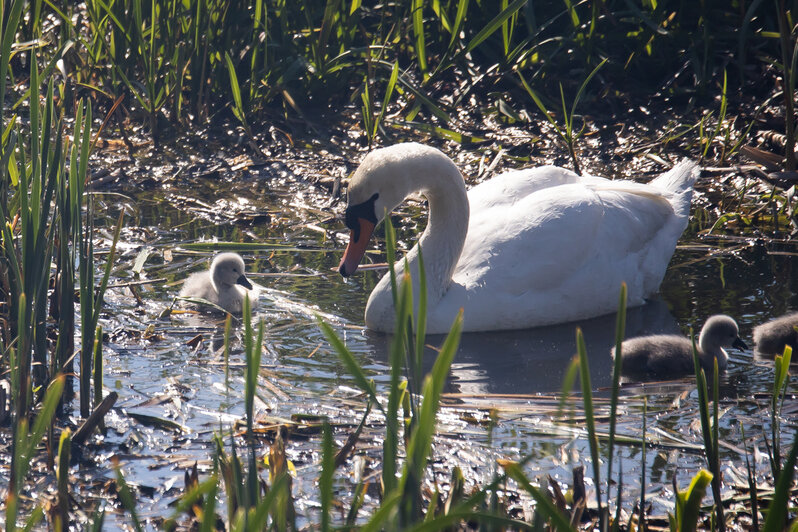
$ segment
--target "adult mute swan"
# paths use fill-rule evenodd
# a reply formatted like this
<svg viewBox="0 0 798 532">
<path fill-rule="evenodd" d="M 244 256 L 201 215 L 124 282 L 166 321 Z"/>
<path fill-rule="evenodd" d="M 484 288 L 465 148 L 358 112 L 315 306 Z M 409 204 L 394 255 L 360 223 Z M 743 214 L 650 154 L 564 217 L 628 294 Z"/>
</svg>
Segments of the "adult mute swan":
<svg viewBox="0 0 798 532">
<path fill-rule="evenodd" d="M 251 308 L 255 309 L 258 299 L 258 291 L 253 286 L 245 274 L 245 265 L 242 257 L 238 253 L 227 252 L 215 255 L 208 271 L 194 273 L 187 278 L 180 292 L 180 297 L 201 298 L 221 307 L 230 313 L 240 314 L 243 310 L 243 306 L 245 295 L 249 294 Z"/>
<path fill-rule="evenodd" d="M 621 344 L 622 373 L 643 376 L 675 377 L 695 374 L 692 350 L 692 341 L 685 337 L 676 335 L 655 335 L 628 339 Z M 714 360 L 717 359 L 719 372 L 725 372 L 728 362 L 728 356 L 723 347 L 733 347 L 739 349 L 747 349 L 747 345 L 739 337 L 738 327 L 734 319 L 726 315 L 714 315 L 709 318 L 702 328 L 697 345 L 700 365 L 706 373 L 711 375 L 714 371 Z"/>
<path fill-rule="evenodd" d="M 615 311 L 621 282 L 627 282 L 629 306 L 639 305 L 658 289 L 677 241 L 688 221 L 693 184 L 699 173 L 696 165 L 686 160 L 648 184 L 578 175 L 563 168 L 548 166 L 507 172 L 472 188 L 467 194 L 463 177 L 453 161 L 436 149 L 413 142 L 375 150 L 366 156 L 349 183 L 345 223 L 352 233 L 338 270 L 345 278 L 355 273 L 373 231 L 383 217 L 412 193 L 420 193 L 429 203 L 428 224 L 417 245 L 406 256 L 414 283 L 414 301 L 418 301 L 418 248 L 423 249 L 428 295 L 427 333 L 447 333 L 459 309 L 464 308 L 464 331 L 504 330 L 542 326 L 596 316 Z M 395 321 L 389 275 L 385 275 L 371 293 L 364 313 L 367 328 L 390 333 Z M 398 261 L 398 271 L 403 270 L 403 261 Z"/>
</svg>

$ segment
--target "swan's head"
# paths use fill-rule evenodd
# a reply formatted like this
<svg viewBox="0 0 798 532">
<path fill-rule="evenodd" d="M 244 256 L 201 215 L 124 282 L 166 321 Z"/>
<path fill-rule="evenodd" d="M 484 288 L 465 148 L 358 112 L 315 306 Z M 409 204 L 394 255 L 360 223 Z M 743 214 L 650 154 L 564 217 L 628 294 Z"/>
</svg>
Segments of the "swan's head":
<svg viewBox="0 0 798 532">
<path fill-rule="evenodd" d="M 245 265 L 241 256 L 236 253 L 227 252 L 216 255 L 211 263 L 210 272 L 211 279 L 217 291 L 223 286 L 228 288 L 237 284 L 251 290 L 254 287 L 245 275 Z"/>
<path fill-rule="evenodd" d="M 739 331 L 738 326 L 734 319 L 726 315 L 714 315 L 709 318 L 702 328 L 699 340 L 699 344 L 704 352 L 712 353 L 717 351 L 723 347 L 733 347 L 737 349 L 747 349 L 747 345 L 739 336 Z M 726 358 L 718 361 L 720 368 L 724 370 L 726 363 Z"/>
<path fill-rule="evenodd" d="M 349 182 L 347 194 L 348 200 L 345 215 L 345 224 L 350 230 L 350 240 L 340 264 L 339 271 L 343 277 L 348 277 L 355 272 L 365 252 L 370 238 L 377 224 L 412 192 L 425 192 L 424 175 L 442 173 L 441 167 L 445 166 L 459 176 L 459 172 L 450 159 L 437 149 L 416 143 L 403 143 L 372 151 L 365 157 Z"/>
</svg>

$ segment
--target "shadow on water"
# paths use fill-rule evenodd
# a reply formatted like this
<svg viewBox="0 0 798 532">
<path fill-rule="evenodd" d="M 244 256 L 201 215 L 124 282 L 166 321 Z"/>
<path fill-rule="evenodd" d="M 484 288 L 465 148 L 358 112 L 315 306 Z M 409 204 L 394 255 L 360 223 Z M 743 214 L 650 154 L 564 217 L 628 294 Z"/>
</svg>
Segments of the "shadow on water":
<svg viewBox="0 0 798 532">
<path fill-rule="evenodd" d="M 569 364 L 576 352 L 576 327 L 580 327 L 584 335 L 587 351 L 590 356 L 591 382 L 594 387 L 605 387 L 611 385 L 612 361 L 610 353 L 615 343 L 615 314 L 566 324 L 521 330 L 463 334 L 452 370 L 448 392 L 470 395 L 551 393 L 560 391 Z M 627 329 L 629 335 L 679 333 L 677 322 L 661 299 L 654 299 L 644 305 L 628 310 Z M 391 337 L 367 331 L 366 336 L 376 358 L 386 363 Z M 424 371 L 430 371 L 435 358 L 435 351 L 427 348 Z M 427 337 L 427 344 L 435 346 L 442 344 L 444 338 L 441 334 Z"/>
</svg>

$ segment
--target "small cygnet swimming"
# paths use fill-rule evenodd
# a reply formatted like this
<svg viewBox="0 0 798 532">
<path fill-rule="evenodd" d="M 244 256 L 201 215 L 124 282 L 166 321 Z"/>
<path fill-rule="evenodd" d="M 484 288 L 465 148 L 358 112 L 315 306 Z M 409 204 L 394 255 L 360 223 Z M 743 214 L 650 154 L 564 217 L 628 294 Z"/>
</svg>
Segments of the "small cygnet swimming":
<svg viewBox="0 0 798 532">
<path fill-rule="evenodd" d="M 688 338 L 676 335 L 653 335 L 629 339 L 623 342 L 621 350 L 622 364 L 622 373 L 626 375 L 668 377 L 677 377 L 695 374 L 692 352 L 692 342 Z M 739 337 L 739 330 L 735 320 L 726 315 L 714 315 L 707 320 L 700 333 L 697 349 L 700 364 L 706 373 L 711 374 L 714 370 L 714 359 L 717 359 L 719 372 L 725 372 L 728 362 L 728 356 L 723 347 L 733 347 L 739 349 L 747 349 L 746 345 Z"/>
<path fill-rule="evenodd" d="M 179 295 L 188 298 L 202 298 L 222 308 L 230 313 L 240 314 L 243 309 L 244 298 L 248 293 L 252 309 L 256 307 L 259 294 L 245 274 L 245 265 L 242 257 L 238 253 L 226 252 L 215 256 L 210 266 L 209 270 L 192 274 L 185 281 Z"/>
<path fill-rule="evenodd" d="M 759 325 L 753 329 L 753 338 L 756 352 L 771 355 L 781 355 L 786 345 L 790 345 L 795 350 L 798 346 L 798 331 L 795 330 L 798 325 L 798 312 L 788 314 Z"/>
</svg>

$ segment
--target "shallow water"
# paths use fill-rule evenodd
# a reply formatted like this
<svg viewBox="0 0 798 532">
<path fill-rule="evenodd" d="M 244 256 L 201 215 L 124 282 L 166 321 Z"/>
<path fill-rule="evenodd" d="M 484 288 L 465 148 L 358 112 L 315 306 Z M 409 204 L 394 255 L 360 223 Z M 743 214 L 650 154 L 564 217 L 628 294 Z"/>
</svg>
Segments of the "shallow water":
<svg viewBox="0 0 798 532">
<path fill-rule="evenodd" d="M 357 423 L 365 405 L 353 381 L 326 342 L 313 316 L 317 313 L 334 326 L 370 376 L 379 384 L 386 382 L 389 337 L 362 329 L 362 316 L 367 296 L 382 272 L 368 271 L 345 283 L 334 270 L 346 241 L 343 224 L 335 219 L 325 190 L 298 179 L 281 179 L 274 168 L 263 168 L 236 182 L 217 177 L 164 186 L 154 191 L 122 190 L 127 200 L 110 191 L 96 192 L 97 219 L 110 225 L 122 203 L 133 213 L 127 220 L 113 284 L 153 281 L 136 287 L 137 299 L 129 287 L 111 288 L 101 321 L 107 336 L 105 385 L 121 394 L 104 439 L 97 447 L 97 475 L 110 476 L 107 457 L 118 455 L 128 481 L 142 488 L 140 495 L 152 499 L 139 507 L 144 517 L 170 515 L 168 503 L 179 495 L 184 471 L 197 460 L 206 471 L 212 451 L 211 434 L 243 418 L 243 357 L 237 341 L 231 354 L 229 388 L 225 384 L 225 369 L 220 350 L 223 327 L 218 317 L 179 311 L 159 320 L 188 274 L 207 267 L 212 251 L 186 251 L 184 244 L 215 241 L 254 242 L 290 245 L 293 249 L 242 252 L 252 279 L 267 288 L 257 313 L 267 328 L 257 409 L 262 417 L 288 418 L 295 413 L 323 414 L 342 424 Z M 453 366 L 433 468 L 446 480 L 453 465 L 462 465 L 469 481 L 480 482 L 494 473 L 496 457 L 536 456 L 528 468 L 533 477 L 546 472 L 568 485 L 573 465 L 590 455 L 578 419 L 570 431 L 551 425 L 556 403 L 547 399 L 558 393 L 575 347 L 574 323 L 532 330 L 465 334 Z M 791 251 L 791 243 L 778 248 L 698 235 L 703 228 L 694 223 L 682 239 L 662 286 L 661 295 L 644 306 L 628 310 L 627 335 L 698 330 L 708 315 L 724 312 L 738 318 L 742 337 L 748 341 L 754 324 L 797 307 L 793 256 L 771 252 Z M 671 479 L 675 473 L 682 488 L 703 464 L 700 452 L 674 448 L 701 442 L 692 382 L 629 386 L 618 420 L 621 433 L 640 436 L 643 395 L 648 398 L 649 437 L 660 440 L 646 455 L 648 489 L 660 513 L 669 508 Z M 732 352 L 728 375 L 723 377 L 720 390 L 724 409 L 722 435 L 741 448 L 738 424 L 767 427 L 765 410 L 751 398 L 770 391 L 773 376 L 772 362 L 755 360 L 751 352 Z M 582 321 L 591 367 L 591 383 L 599 398 L 608 396 L 615 316 Z M 292 440 L 287 449 L 299 472 L 294 484 L 298 513 L 314 523 L 318 441 Z M 615 456 L 624 472 L 625 508 L 637 496 L 640 480 L 640 447 L 622 445 Z M 170 420 L 185 428 L 185 432 L 151 427 L 130 417 L 131 412 Z M 271 221 L 238 226 L 237 210 L 268 212 Z M 367 455 L 375 451 L 380 431 L 371 431 L 358 448 Z M 414 222 L 400 227 L 400 246 L 412 244 Z M 496 408 L 501 422 L 490 431 L 484 422 L 489 408 Z M 733 449 L 723 449 L 725 461 L 741 464 L 742 456 Z M 355 485 L 339 478 L 337 488 L 343 495 Z M 726 463 L 727 485 L 734 479 L 733 467 Z M 349 430 L 339 430 L 335 435 L 340 445 Z M 187 343 L 200 334 L 203 339 L 196 348 Z M 427 351 L 427 368 L 434 362 L 434 351 Z M 428 343 L 439 344 L 443 339 L 430 336 Z M 410 211 L 418 221 L 418 208 Z"/>
</svg>

